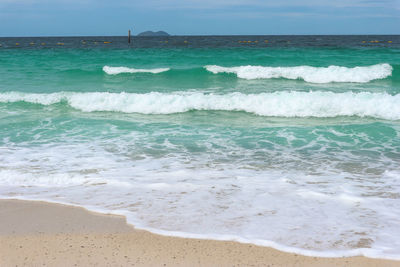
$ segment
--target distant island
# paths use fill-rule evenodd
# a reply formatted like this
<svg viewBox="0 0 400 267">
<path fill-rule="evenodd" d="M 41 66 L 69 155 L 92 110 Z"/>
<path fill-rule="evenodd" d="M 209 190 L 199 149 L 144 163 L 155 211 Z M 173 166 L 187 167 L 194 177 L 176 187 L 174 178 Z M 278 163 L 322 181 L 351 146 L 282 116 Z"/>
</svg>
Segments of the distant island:
<svg viewBox="0 0 400 267">
<path fill-rule="evenodd" d="M 141 33 L 140 33 L 136 36 L 170 36 L 167 32 L 163 31 L 156 31 L 158 32 L 150 31 L 146 31 Z"/>
</svg>

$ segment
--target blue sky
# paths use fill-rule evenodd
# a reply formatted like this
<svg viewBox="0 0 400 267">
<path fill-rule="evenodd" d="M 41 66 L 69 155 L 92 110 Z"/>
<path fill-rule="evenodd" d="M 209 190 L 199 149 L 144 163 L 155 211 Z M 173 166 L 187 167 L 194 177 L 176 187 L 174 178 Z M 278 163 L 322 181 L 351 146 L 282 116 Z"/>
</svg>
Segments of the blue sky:
<svg viewBox="0 0 400 267">
<path fill-rule="evenodd" d="M 400 0 L 305 0 L 301 1 L 291 0 L 175 0 L 144 0 L 140 1 L 116 0 L 0 0 L 0 36 L 40 36 L 83 35 L 126 35 L 128 28 L 132 29 L 134 34 L 147 30 L 164 30 L 171 34 L 178 35 L 237 34 L 400 34 Z"/>
</svg>

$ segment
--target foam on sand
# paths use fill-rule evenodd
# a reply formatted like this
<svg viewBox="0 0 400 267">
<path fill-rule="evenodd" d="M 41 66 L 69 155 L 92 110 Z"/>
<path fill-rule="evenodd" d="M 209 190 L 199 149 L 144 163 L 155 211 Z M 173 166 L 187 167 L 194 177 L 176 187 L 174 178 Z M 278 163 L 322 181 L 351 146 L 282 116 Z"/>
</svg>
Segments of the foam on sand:
<svg viewBox="0 0 400 267">
<path fill-rule="evenodd" d="M 392 66 L 386 63 L 369 66 L 359 66 L 351 68 L 339 66 L 319 67 L 306 66 L 284 67 L 275 67 L 253 66 L 225 67 L 214 65 L 205 66 L 205 69 L 215 74 L 222 73 L 234 73 L 240 78 L 249 80 L 256 79 L 287 78 L 285 79 L 302 79 L 307 82 L 314 83 L 348 82 L 359 83 L 366 83 L 378 79 L 383 79 L 391 76 L 393 70 Z"/>
</svg>

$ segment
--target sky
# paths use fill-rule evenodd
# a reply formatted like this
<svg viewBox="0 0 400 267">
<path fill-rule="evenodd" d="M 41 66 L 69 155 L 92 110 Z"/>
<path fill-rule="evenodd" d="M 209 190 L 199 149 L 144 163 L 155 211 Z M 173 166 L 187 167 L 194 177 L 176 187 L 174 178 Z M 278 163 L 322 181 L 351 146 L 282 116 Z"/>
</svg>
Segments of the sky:
<svg viewBox="0 0 400 267">
<path fill-rule="evenodd" d="M 126 35 L 129 28 L 134 35 L 147 30 L 163 30 L 173 35 L 250 35 L 305 34 L 400 34 L 400 0 L 220 0 L 78 0 L 0 0 L 0 36 L 105 36 Z"/>
</svg>

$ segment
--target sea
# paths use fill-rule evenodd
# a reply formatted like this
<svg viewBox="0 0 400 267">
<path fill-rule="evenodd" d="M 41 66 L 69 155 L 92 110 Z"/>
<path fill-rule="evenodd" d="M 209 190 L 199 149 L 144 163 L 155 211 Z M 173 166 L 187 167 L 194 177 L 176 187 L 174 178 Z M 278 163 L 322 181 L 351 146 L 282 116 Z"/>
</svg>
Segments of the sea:
<svg viewBox="0 0 400 267">
<path fill-rule="evenodd" d="M 90 210 L 123 215 L 137 228 L 164 235 L 245 242 L 310 256 L 333 257 L 360 255 L 377 258 L 400 259 L 400 36 L 196 36 L 132 37 L 130 44 L 127 37 L 48 37 L 0 38 L 0 198 L 42 200 L 85 207 Z"/>
</svg>

